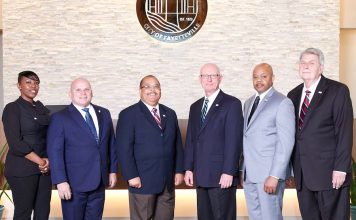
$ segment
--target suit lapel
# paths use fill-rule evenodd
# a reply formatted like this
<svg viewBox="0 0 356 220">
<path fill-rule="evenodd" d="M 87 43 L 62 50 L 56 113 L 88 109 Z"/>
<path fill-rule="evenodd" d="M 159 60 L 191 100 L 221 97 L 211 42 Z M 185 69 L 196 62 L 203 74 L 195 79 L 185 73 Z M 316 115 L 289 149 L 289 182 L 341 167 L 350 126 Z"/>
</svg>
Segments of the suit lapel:
<svg viewBox="0 0 356 220">
<path fill-rule="evenodd" d="M 274 92 L 275 91 L 273 87 L 271 89 L 260 102 L 257 107 L 257 108 L 252 116 L 250 120 L 250 122 L 247 126 L 246 130 L 248 129 L 257 117 L 259 114 L 264 108 L 267 104 L 269 100 L 272 96 Z M 249 115 L 250 113 L 252 106 L 250 106 L 249 109 Z M 253 105 L 253 103 L 251 100 L 251 104 Z"/>
<path fill-rule="evenodd" d="M 213 117 L 223 103 L 223 99 L 224 93 L 220 90 L 219 94 L 218 94 L 210 108 L 205 118 L 203 125 L 201 127 L 200 131 L 202 131 L 209 122 L 210 119 L 213 118 Z M 200 118 L 201 116 L 199 114 L 199 124 L 200 122 Z"/>
<path fill-rule="evenodd" d="M 151 125 L 157 129 L 161 130 L 159 127 L 152 114 L 147 107 L 142 101 L 139 101 L 140 108 L 141 112 L 148 121 L 149 121 Z M 162 119 L 161 120 L 162 122 Z"/>
<path fill-rule="evenodd" d="M 161 122 L 162 131 L 164 131 L 166 126 L 167 119 L 167 115 L 166 110 L 162 105 L 159 105 L 159 109 Z"/>
<path fill-rule="evenodd" d="M 95 139 L 88 126 L 85 121 L 85 120 L 82 115 L 78 110 L 73 104 L 72 104 L 68 106 L 68 109 L 70 117 L 72 118 L 74 122 L 78 124 L 81 129 L 87 132 L 89 136 L 91 136 L 95 141 Z"/>
<path fill-rule="evenodd" d="M 95 111 L 97 117 L 99 129 L 99 143 L 101 142 L 101 138 L 103 133 L 103 116 L 100 108 L 98 108 L 98 106 L 92 104 L 93 107 Z"/>
<path fill-rule="evenodd" d="M 305 116 L 303 125 L 300 132 L 302 132 L 304 127 L 305 127 L 314 111 L 326 90 L 327 88 L 327 86 L 326 81 L 324 76 L 321 76 L 321 78 L 317 87 L 315 91 L 309 106 Z M 299 114 L 298 117 L 299 119 Z"/>
<path fill-rule="evenodd" d="M 252 101 L 253 101 L 255 96 L 254 96 L 250 98 L 245 102 L 244 107 L 244 131 L 248 130 L 247 129 L 247 119 L 249 115 L 249 113 L 252 107 Z"/>
</svg>

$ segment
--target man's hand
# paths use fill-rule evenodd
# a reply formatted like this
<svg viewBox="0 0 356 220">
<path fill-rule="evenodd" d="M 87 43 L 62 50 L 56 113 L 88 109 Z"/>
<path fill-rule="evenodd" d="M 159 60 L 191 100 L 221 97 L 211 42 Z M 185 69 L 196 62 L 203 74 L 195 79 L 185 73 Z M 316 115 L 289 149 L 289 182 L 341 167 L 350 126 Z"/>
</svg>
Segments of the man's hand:
<svg viewBox="0 0 356 220">
<path fill-rule="evenodd" d="M 345 173 L 338 171 L 333 171 L 332 178 L 332 184 L 334 189 L 338 189 L 342 186 L 344 182 L 346 177 L 346 173 Z"/>
<path fill-rule="evenodd" d="M 140 177 L 136 177 L 134 178 L 133 178 L 129 180 L 128 181 L 129 186 L 136 188 L 141 188 L 142 184 L 141 186 L 141 182 Z"/>
<path fill-rule="evenodd" d="M 290 177 L 286 179 L 286 188 L 295 188 L 296 187 L 294 177 Z"/>
<path fill-rule="evenodd" d="M 242 171 L 240 171 L 239 174 L 240 184 L 243 189 L 244 177 L 244 176 Z"/>
<path fill-rule="evenodd" d="M 48 172 L 50 168 L 49 166 L 49 162 L 48 158 L 41 158 L 44 162 L 44 164 L 42 164 L 38 165 L 39 168 L 41 173 L 46 173 Z"/>
<path fill-rule="evenodd" d="M 222 174 L 219 182 L 221 189 L 223 189 L 231 187 L 233 179 L 233 176 L 231 175 L 226 174 Z"/>
<path fill-rule="evenodd" d="M 181 184 L 183 182 L 184 178 L 183 174 L 179 173 L 176 173 L 175 176 L 175 186 L 177 186 Z"/>
<path fill-rule="evenodd" d="M 111 189 L 116 185 L 117 181 L 117 174 L 115 173 L 110 173 L 109 176 L 109 184 L 108 188 Z"/>
<path fill-rule="evenodd" d="M 278 179 L 271 176 L 269 176 L 266 180 L 264 184 L 264 191 L 269 194 L 275 194 L 276 192 L 276 191 L 278 184 Z"/>
<path fill-rule="evenodd" d="M 71 190 L 69 184 L 66 182 L 62 182 L 64 183 L 57 184 L 57 188 L 58 192 L 60 198 L 64 200 L 70 200 L 71 198 L 71 193 L 72 195 Z"/>
<path fill-rule="evenodd" d="M 193 180 L 193 172 L 188 170 L 185 172 L 184 180 L 186 185 L 192 187 L 194 183 Z"/>
</svg>

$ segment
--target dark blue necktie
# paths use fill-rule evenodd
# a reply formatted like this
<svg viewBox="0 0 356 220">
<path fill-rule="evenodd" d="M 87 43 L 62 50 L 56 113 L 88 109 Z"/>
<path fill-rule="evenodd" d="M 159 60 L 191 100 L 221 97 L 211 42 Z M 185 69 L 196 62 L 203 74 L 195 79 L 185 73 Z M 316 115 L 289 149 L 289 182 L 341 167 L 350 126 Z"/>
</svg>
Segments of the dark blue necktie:
<svg viewBox="0 0 356 220">
<path fill-rule="evenodd" d="M 89 112 L 89 108 L 83 108 L 82 110 L 86 112 L 85 116 L 85 120 L 91 132 L 94 136 L 95 139 L 98 144 L 99 142 L 99 141 L 96 129 L 92 118 Z"/>
</svg>

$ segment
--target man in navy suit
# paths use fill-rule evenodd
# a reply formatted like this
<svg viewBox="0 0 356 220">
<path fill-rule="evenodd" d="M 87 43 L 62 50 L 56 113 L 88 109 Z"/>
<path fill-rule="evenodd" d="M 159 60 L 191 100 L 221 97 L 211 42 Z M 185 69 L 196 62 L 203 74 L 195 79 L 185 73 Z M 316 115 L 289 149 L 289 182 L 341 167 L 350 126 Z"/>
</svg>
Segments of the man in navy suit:
<svg viewBox="0 0 356 220">
<path fill-rule="evenodd" d="M 308 48 L 301 53 L 299 67 L 299 75 L 304 82 L 289 92 L 288 96 L 292 101 L 295 107 L 297 128 L 294 151 L 292 157 L 297 193 L 301 213 L 303 220 L 348 220 L 350 215 L 349 194 L 351 179 L 352 178 L 351 167 L 353 128 L 353 110 L 349 90 L 345 84 L 324 77 L 324 56 L 321 50 L 314 48 Z"/>
<path fill-rule="evenodd" d="M 117 179 L 116 175 L 118 168 L 117 150 L 114 145 L 115 138 L 111 116 L 107 109 L 91 104 L 92 92 L 89 81 L 83 78 L 78 78 L 72 82 L 69 93 L 72 103 L 63 110 L 52 115 L 47 136 L 48 156 L 50 161 L 52 182 L 57 186 L 58 192 L 61 199 L 62 207 L 63 219 L 68 220 L 78 220 L 85 219 L 98 220 L 102 219 L 105 195 L 105 186 L 112 188 L 116 183 Z"/>
<path fill-rule="evenodd" d="M 143 78 L 140 83 L 140 92 L 141 100 L 137 103 L 125 109 L 120 112 L 116 131 L 117 133 L 117 144 L 119 151 L 119 159 L 124 179 L 128 182 L 129 188 L 130 219 L 147 220 L 151 219 L 162 220 L 172 220 L 174 216 L 174 208 L 175 200 L 174 185 L 180 185 L 183 181 L 183 153 L 182 142 L 176 114 L 173 110 L 158 102 L 161 96 L 161 89 L 159 81 L 152 75 L 148 75 Z"/>
<path fill-rule="evenodd" d="M 238 183 L 238 165 L 242 147 L 243 119 L 241 102 L 236 98 L 226 94 L 219 89 L 219 85 L 222 79 L 218 66 L 214 64 L 208 63 L 201 68 L 200 75 L 200 81 L 206 95 L 191 105 L 189 116 L 186 142 L 184 167 L 186 171 L 184 179 L 187 186 L 193 186 L 194 182 L 197 189 L 197 199 L 198 219 L 205 220 L 232 220 L 236 219 L 236 187 Z"/>
</svg>

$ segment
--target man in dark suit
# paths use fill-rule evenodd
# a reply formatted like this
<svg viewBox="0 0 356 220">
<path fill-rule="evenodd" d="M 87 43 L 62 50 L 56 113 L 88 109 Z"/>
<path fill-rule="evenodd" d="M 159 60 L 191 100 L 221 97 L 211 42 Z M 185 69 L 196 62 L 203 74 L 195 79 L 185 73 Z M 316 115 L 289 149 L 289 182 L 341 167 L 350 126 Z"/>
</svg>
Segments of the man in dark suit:
<svg viewBox="0 0 356 220">
<path fill-rule="evenodd" d="M 296 184 L 297 192 L 301 214 L 304 220 L 344 220 L 349 219 L 349 187 L 351 180 L 351 158 L 353 127 L 353 111 L 349 91 L 346 85 L 329 79 L 322 75 L 324 68 L 324 57 L 321 50 L 313 48 L 308 48 L 300 54 L 299 73 L 304 82 L 289 92 L 288 96 L 293 102 L 295 108 L 297 125 L 296 140 L 292 159 Z"/>
<path fill-rule="evenodd" d="M 219 85 L 222 79 L 218 66 L 214 64 L 208 63 L 201 68 L 200 75 L 200 81 L 206 95 L 191 105 L 189 115 L 185 153 L 184 169 L 186 170 L 185 175 L 185 183 L 189 186 L 193 186 L 194 182 L 197 189 L 197 201 L 198 219 L 205 220 L 231 220 L 236 219 L 236 187 L 238 183 L 238 166 L 242 145 L 243 121 L 241 101 L 236 98 L 226 94 L 219 89 Z"/>
<path fill-rule="evenodd" d="M 119 159 L 124 179 L 128 181 L 129 191 L 130 218 L 134 220 L 147 220 L 151 219 L 162 220 L 172 220 L 174 216 L 175 195 L 174 186 L 183 183 L 183 153 L 182 142 L 176 114 L 173 110 L 158 102 L 161 96 L 161 89 L 159 81 L 152 75 L 148 75 L 143 78 L 140 83 L 140 92 L 141 100 L 137 103 L 125 109 L 120 112 L 116 131 L 117 133 L 117 144 L 119 151 Z"/>
<path fill-rule="evenodd" d="M 92 94 L 90 83 L 85 78 L 78 78 L 72 82 L 69 93 L 72 103 L 65 109 L 52 115 L 48 131 L 47 141 L 49 161 L 50 161 L 52 182 L 57 186 L 59 196 L 61 197 L 63 218 L 76 220 L 87 219 L 102 219 L 106 186 L 113 187 L 116 183 L 117 179 L 116 175 L 118 168 L 117 150 L 114 145 L 114 133 L 112 121 L 109 111 L 107 109 L 91 104 Z"/>
</svg>

